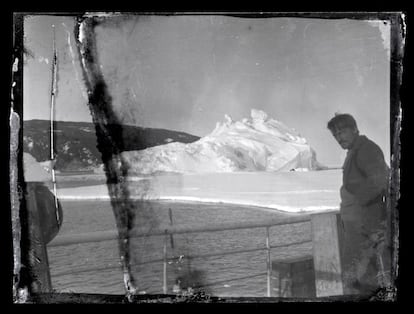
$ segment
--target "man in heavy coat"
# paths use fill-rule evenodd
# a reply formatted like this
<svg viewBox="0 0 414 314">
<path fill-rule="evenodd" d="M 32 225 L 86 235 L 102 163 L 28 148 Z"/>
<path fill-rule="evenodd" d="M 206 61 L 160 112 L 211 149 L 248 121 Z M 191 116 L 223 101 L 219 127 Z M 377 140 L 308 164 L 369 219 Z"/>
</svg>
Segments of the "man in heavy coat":
<svg viewBox="0 0 414 314">
<path fill-rule="evenodd" d="M 387 200 L 389 169 L 384 159 L 383 153 L 379 146 L 365 136 L 360 134 L 354 118 L 348 114 L 338 114 L 328 122 L 328 128 L 342 148 L 348 150 L 343 167 L 343 182 L 340 193 L 341 197 L 340 215 L 342 220 L 341 245 L 341 259 L 344 289 L 345 294 L 370 294 L 379 288 L 389 285 L 389 280 L 391 258 L 390 243 L 390 217 L 386 204 Z"/>
</svg>

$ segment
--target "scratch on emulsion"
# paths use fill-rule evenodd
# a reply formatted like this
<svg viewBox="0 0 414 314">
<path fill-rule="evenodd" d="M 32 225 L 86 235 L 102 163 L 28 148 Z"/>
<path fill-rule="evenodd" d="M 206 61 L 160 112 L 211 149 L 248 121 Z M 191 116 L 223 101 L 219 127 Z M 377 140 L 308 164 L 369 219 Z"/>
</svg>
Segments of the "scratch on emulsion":
<svg viewBox="0 0 414 314">
<path fill-rule="evenodd" d="M 83 98 L 86 100 L 89 98 L 84 90 L 84 87 L 80 79 L 78 71 L 76 68 L 75 61 L 75 55 L 72 46 L 71 38 L 71 34 L 67 28 L 66 24 L 64 23 L 61 24 L 64 26 L 67 36 L 67 43 L 71 57 L 71 61 L 73 69 L 75 73 L 75 77 L 81 92 Z"/>
<path fill-rule="evenodd" d="M 89 100 L 88 105 L 91 112 L 96 132 L 98 145 L 97 146 L 101 154 L 107 180 L 107 185 L 112 207 L 118 230 L 118 244 L 127 298 L 130 302 L 133 296 L 137 294 L 137 290 L 134 277 L 131 271 L 130 232 L 133 226 L 136 209 L 130 199 L 126 180 L 123 180 L 129 167 L 121 157 L 122 145 L 122 130 L 110 127 L 120 124 L 112 107 L 112 100 L 99 65 L 95 28 L 106 16 L 81 17 L 75 27 L 75 36 L 79 53 L 84 81 L 86 85 Z"/>
</svg>

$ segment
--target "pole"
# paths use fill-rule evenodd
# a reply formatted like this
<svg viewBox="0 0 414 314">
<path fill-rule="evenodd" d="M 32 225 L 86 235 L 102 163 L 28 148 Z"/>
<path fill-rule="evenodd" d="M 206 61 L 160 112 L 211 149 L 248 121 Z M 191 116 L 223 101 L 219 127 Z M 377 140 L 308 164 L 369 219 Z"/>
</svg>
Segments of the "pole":
<svg viewBox="0 0 414 314">
<path fill-rule="evenodd" d="M 170 225 L 172 228 L 173 224 L 173 221 L 172 212 L 171 208 L 169 208 L 169 215 Z M 171 247 L 174 251 L 174 242 L 173 235 L 171 232 L 170 237 L 170 241 Z"/>
<path fill-rule="evenodd" d="M 53 192 L 54 196 L 57 222 L 60 226 L 60 220 L 58 208 L 58 203 L 56 183 L 55 170 L 55 162 L 54 141 L 55 141 L 54 137 L 54 133 L 55 99 L 56 94 L 57 68 L 57 57 L 56 44 L 55 31 L 55 27 L 56 26 L 52 25 L 53 31 L 53 51 L 52 74 L 51 97 L 50 123 L 50 149 L 51 169 L 53 188 Z"/>
<path fill-rule="evenodd" d="M 270 297 L 271 295 L 271 259 L 270 248 L 270 244 L 269 227 L 266 227 L 266 240 L 267 258 L 267 297 Z"/>
<path fill-rule="evenodd" d="M 167 294 L 167 251 L 168 235 L 167 230 L 165 233 L 163 249 L 163 293 L 166 294 Z"/>
</svg>

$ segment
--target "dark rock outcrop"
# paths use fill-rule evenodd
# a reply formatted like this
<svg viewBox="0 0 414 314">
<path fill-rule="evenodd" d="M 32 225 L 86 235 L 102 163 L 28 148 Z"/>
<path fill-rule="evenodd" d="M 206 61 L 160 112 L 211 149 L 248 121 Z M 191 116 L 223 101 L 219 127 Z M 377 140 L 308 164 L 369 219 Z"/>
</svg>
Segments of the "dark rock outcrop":
<svg viewBox="0 0 414 314">
<path fill-rule="evenodd" d="M 54 127 L 56 162 L 56 169 L 63 171 L 75 171 L 93 169 L 101 165 L 101 157 L 97 147 L 95 129 L 93 123 L 83 122 L 78 122 L 56 121 Z M 192 143 L 200 138 L 187 133 L 163 129 L 151 128 L 146 128 L 128 125 L 111 125 L 110 128 L 113 128 L 122 133 L 122 143 L 120 143 L 122 151 L 141 150 L 150 147 L 166 144 L 170 142 Z M 50 121 L 46 120 L 26 120 L 23 126 L 23 151 L 29 153 L 39 162 L 50 160 Z"/>
</svg>

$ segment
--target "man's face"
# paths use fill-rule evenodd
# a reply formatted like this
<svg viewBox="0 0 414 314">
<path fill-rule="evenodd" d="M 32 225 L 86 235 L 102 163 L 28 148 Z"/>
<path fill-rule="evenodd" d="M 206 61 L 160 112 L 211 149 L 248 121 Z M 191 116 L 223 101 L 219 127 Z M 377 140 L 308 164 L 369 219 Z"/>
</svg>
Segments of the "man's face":
<svg viewBox="0 0 414 314">
<path fill-rule="evenodd" d="M 357 129 L 349 127 L 338 127 L 331 131 L 336 140 L 343 149 L 348 149 L 352 148 L 353 145 L 355 140 L 358 135 L 358 133 Z"/>
</svg>

